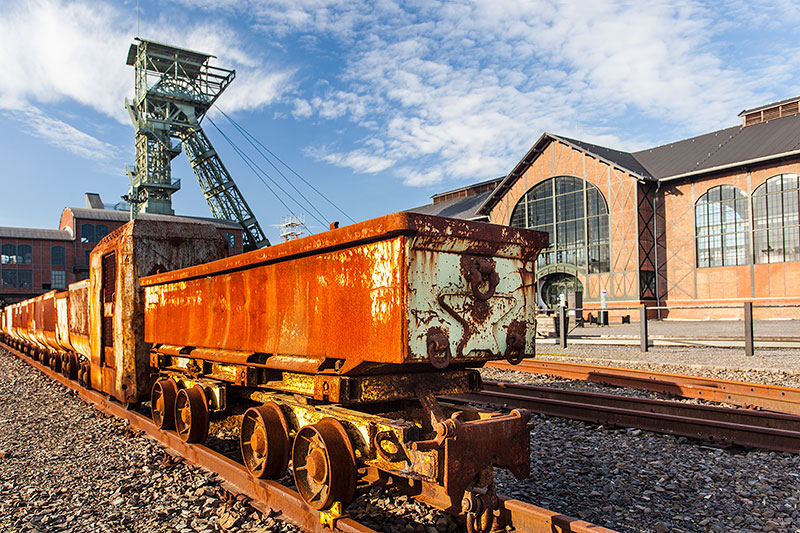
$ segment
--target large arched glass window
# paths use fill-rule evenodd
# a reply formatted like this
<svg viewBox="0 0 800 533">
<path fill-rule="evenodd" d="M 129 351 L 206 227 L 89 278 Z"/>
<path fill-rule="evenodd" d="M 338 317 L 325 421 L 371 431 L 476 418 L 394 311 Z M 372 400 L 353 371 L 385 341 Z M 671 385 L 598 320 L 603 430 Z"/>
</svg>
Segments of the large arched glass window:
<svg viewBox="0 0 800 533">
<path fill-rule="evenodd" d="M 753 242 L 755 263 L 771 263 L 800 260 L 800 236 L 798 214 L 798 199 L 799 189 L 798 176 L 794 174 L 782 174 L 768 179 L 755 190 L 752 195 L 753 213 Z"/>
<path fill-rule="evenodd" d="M 712 267 L 748 264 L 749 260 L 748 242 L 749 222 L 746 196 L 741 190 L 731 185 L 719 185 L 711 188 L 699 197 L 695 205 L 695 214 L 697 262 L 697 267 Z"/>
<path fill-rule="evenodd" d="M 602 193 L 592 184 L 585 180 L 569 176 L 560 176 L 543 181 L 532 188 L 523 196 L 512 213 L 510 226 L 531 229 L 548 232 L 551 244 L 540 253 L 537 263 L 538 268 L 557 263 L 565 263 L 584 268 L 589 272 L 608 272 L 610 267 L 608 209 Z"/>
</svg>

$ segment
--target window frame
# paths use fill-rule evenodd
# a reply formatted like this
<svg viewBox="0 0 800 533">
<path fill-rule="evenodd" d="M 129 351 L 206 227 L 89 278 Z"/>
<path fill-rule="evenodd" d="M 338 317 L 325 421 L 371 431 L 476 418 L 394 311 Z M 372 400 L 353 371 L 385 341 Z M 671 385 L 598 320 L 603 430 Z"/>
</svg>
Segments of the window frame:
<svg viewBox="0 0 800 533">
<path fill-rule="evenodd" d="M 748 265 L 751 260 L 751 215 L 752 203 L 744 191 L 732 184 L 719 184 L 711 187 L 698 197 L 693 206 L 695 261 L 696 268 L 707 268 Z M 744 207 L 744 214 L 740 211 Z"/>
<path fill-rule="evenodd" d="M 782 173 L 770 177 L 753 190 L 751 201 L 752 216 L 752 235 L 753 243 L 751 257 L 753 264 L 767 264 L 800 261 L 800 175 L 792 173 Z M 786 188 L 787 181 L 793 181 L 795 186 Z M 772 248 L 773 241 L 777 245 L 780 240 L 780 248 Z M 793 246 L 793 253 L 787 252 L 788 246 Z M 792 242 L 786 242 L 788 233 Z M 789 213 L 787 217 L 787 206 Z"/>
<path fill-rule="evenodd" d="M 539 255 L 536 266 L 537 270 L 553 264 L 568 264 L 583 269 L 590 274 L 611 272 L 610 214 L 607 200 L 602 192 L 595 184 L 583 178 L 567 175 L 549 177 L 534 185 L 525 192 L 512 211 L 509 221 L 510 226 L 548 232 L 550 243 Z"/>
</svg>

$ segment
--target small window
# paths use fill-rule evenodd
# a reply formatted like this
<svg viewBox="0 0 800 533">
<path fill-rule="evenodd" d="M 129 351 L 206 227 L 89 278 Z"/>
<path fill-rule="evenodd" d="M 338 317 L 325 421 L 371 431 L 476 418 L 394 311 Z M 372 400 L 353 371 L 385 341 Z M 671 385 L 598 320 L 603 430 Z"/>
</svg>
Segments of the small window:
<svg viewBox="0 0 800 533">
<path fill-rule="evenodd" d="M 94 226 L 90 224 L 81 224 L 81 243 L 86 243 L 97 242 L 94 239 Z"/>
<path fill-rule="evenodd" d="M 65 265 L 65 247 L 61 246 L 51 246 L 51 265 Z"/>
<path fill-rule="evenodd" d="M 105 225 L 97 225 L 94 229 L 94 240 L 91 242 L 99 243 L 108 233 L 108 227 Z"/>
<path fill-rule="evenodd" d="M 33 285 L 32 276 L 32 270 L 17 270 L 17 280 L 18 288 L 23 289 L 31 289 Z"/>
<path fill-rule="evenodd" d="M 233 233 L 225 233 L 224 236 L 228 244 L 229 251 L 230 250 L 234 250 L 235 248 L 236 241 L 235 236 Z"/>
<path fill-rule="evenodd" d="M 17 253 L 20 263 L 25 264 L 32 264 L 32 248 L 30 245 L 20 244 L 17 248 Z"/>
<path fill-rule="evenodd" d="M 3 270 L 1 278 L 2 280 L 2 287 L 7 288 L 17 288 L 17 270 Z"/>
<path fill-rule="evenodd" d="M 3 244 L 0 248 L 0 256 L 2 264 L 17 264 L 16 253 L 16 245 L 10 244 Z"/>
<path fill-rule="evenodd" d="M 51 287 L 54 289 L 62 289 L 66 288 L 66 271 L 57 271 L 53 270 L 55 271 L 51 271 Z"/>
</svg>

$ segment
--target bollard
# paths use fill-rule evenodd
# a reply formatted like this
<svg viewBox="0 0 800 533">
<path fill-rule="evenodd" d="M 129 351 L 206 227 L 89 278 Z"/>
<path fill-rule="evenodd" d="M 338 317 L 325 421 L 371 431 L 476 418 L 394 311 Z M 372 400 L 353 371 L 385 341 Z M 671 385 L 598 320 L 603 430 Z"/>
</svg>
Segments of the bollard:
<svg viewBox="0 0 800 533">
<path fill-rule="evenodd" d="M 642 352 L 648 352 L 648 332 L 647 309 L 647 304 L 641 304 L 640 309 L 640 348 Z"/>
<path fill-rule="evenodd" d="M 744 302 L 744 326 L 745 330 L 744 334 L 745 346 L 745 356 L 754 356 L 753 319 L 752 312 L 753 306 L 752 302 Z"/>
<path fill-rule="evenodd" d="M 559 323 L 559 344 L 561 348 L 566 348 L 567 346 L 568 318 L 566 306 L 560 306 L 558 311 Z"/>
</svg>

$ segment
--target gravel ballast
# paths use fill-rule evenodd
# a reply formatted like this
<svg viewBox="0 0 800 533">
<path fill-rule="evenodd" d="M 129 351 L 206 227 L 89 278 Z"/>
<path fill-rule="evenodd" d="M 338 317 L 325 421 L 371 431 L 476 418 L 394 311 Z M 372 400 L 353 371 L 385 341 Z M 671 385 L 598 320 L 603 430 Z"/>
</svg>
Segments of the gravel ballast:
<svg viewBox="0 0 800 533">
<path fill-rule="evenodd" d="M 519 482 L 501 471 L 498 475 L 500 491 L 516 498 L 623 532 L 753 532 L 757 531 L 800 532 L 800 455 L 739 448 L 723 450 L 706 446 L 696 441 L 629 428 L 618 429 L 542 415 L 534 415 L 535 430 L 531 434 L 532 474 L 530 480 Z M 752 382 L 800 387 L 800 353 L 796 350 L 777 350 L 753 357 L 745 357 L 741 350 L 699 347 L 687 348 L 658 347 L 644 354 L 636 347 L 575 345 L 562 350 L 539 340 L 537 359 L 614 366 Z M 482 369 L 484 379 L 626 395 L 666 398 L 653 392 L 613 387 L 576 380 L 565 380 L 523 372 Z M 688 398 L 682 401 L 707 403 Z"/>
<path fill-rule="evenodd" d="M 124 422 L 106 417 L 82 402 L 79 398 L 12 355 L 0 351 L 0 475 L 0 531 L 179 531 L 183 533 L 213 531 L 297 531 L 278 517 L 264 517 L 245 502 L 232 500 L 213 473 L 173 460 L 153 441 L 131 434 Z M 498 491 L 506 495 L 623 532 L 710 531 L 800 531 L 800 457 L 793 455 L 745 449 L 721 450 L 704 446 L 694 441 L 637 430 L 603 428 L 592 424 L 536 415 L 531 436 L 532 474 L 528 480 L 518 481 L 506 471 L 497 470 Z M 396 493 L 367 488 L 359 490 L 356 501 L 346 510 L 356 519 L 380 531 L 424 533 L 455 532 L 464 528 L 449 517 Z M 541 383 L 541 379 L 515 372 L 495 374 L 494 379 L 513 373 L 521 380 Z"/>
<path fill-rule="evenodd" d="M 296 532 L 298 528 L 276 516 L 265 516 L 223 486 L 222 480 L 207 470 L 187 464 L 170 456 L 156 443 L 131 431 L 126 422 L 104 415 L 85 403 L 75 394 L 0 347 L 0 464 L 0 532 L 32 531 L 63 532 L 133 532 L 156 531 L 188 533 L 227 532 Z M 350 516 L 373 529 L 395 533 L 453 533 L 463 529 L 456 519 L 438 510 L 429 508 L 395 491 L 366 487 L 357 490 L 356 498 L 346 510 Z M 238 456 L 238 428 L 233 420 L 213 423 L 209 446 L 231 457 Z M 292 487 L 290 473 L 280 481 Z"/>
</svg>

